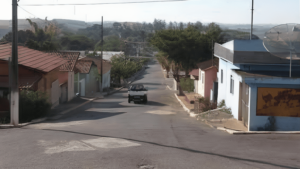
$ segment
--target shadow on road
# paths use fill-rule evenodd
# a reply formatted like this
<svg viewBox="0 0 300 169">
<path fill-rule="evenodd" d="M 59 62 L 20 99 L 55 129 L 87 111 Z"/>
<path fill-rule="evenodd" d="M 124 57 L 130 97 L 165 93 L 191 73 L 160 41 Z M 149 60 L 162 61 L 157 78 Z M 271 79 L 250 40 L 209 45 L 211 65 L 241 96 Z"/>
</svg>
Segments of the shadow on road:
<svg viewBox="0 0 300 169">
<path fill-rule="evenodd" d="M 60 118 L 57 122 L 57 120 L 50 120 L 47 122 L 54 123 L 60 123 L 71 122 L 78 121 L 93 120 L 97 120 L 111 117 L 119 115 L 126 113 L 127 112 L 106 112 L 90 111 L 86 111 L 85 113 L 71 117 Z"/>
<path fill-rule="evenodd" d="M 295 169 L 295 167 L 294 167 L 272 163 L 260 160 L 256 160 L 243 158 L 226 155 L 219 154 L 215 153 L 208 152 L 197 150 L 187 148 L 183 147 L 178 147 L 166 145 L 161 144 L 147 141 L 131 139 L 119 137 L 115 137 L 100 135 L 86 133 L 82 133 L 73 131 L 61 130 L 47 129 L 43 129 L 41 130 L 53 131 L 64 132 L 68 133 L 85 135 L 99 137 L 115 138 L 120 139 L 125 139 L 125 140 L 137 142 L 149 144 L 162 147 L 171 148 L 187 151 L 193 153 L 195 153 L 209 155 L 225 158 L 232 160 L 237 160 L 246 162 L 250 162 L 255 163 L 269 165 L 276 167 L 286 168 L 291 169 Z"/>
</svg>

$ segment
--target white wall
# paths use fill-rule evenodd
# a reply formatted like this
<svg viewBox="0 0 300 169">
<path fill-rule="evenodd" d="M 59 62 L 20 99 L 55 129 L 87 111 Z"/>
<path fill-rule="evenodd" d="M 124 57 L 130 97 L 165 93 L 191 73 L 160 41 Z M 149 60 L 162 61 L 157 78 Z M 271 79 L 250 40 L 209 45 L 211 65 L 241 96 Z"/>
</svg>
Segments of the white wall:
<svg viewBox="0 0 300 169">
<path fill-rule="evenodd" d="M 232 69 L 240 69 L 229 62 L 225 61 L 226 60 L 219 59 L 219 70 L 217 74 L 219 80 L 217 81 L 219 82 L 218 87 L 218 100 L 217 98 L 218 103 L 222 101 L 223 100 L 225 100 L 226 106 L 229 108 L 231 108 L 234 118 L 238 119 L 239 99 L 239 84 L 242 80 L 241 76 L 237 75 Z M 234 81 L 234 94 L 230 93 L 230 80 L 232 74 Z M 221 70 L 223 70 L 223 83 L 221 83 Z"/>
<path fill-rule="evenodd" d="M 199 75 L 198 82 L 197 91 L 198 89 L 197 93 L 204 97 L 205 85 L 205 72 L 203 71 L 200 70 L 202 69 L 198 69 L 199 71 Z M 203 79 L 203 83 L 202 81 Z"/>
<path fill-rule="evenodd" d="M 110 77 L 111 70 L 108 71 L 108 72 L 103 75 L 103 88 L 105 88 L 110 87 L 110 83 L 111 79 L 110 80 L 111 76 Z"/>
</svg>

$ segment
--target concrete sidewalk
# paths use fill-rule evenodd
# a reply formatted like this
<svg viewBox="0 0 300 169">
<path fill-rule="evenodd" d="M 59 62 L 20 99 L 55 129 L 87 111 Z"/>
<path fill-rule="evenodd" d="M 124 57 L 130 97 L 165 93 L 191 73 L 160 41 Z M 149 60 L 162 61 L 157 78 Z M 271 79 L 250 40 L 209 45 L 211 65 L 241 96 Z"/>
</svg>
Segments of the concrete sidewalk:
<svg viewBox="0 0 300 169">
<path fill-rule="evenodd" d="M 0 129 L 14 128 L 18 128 L 26 126 L 32 124 L 39 123 L 43 122 L 47 120 L 52 120 L 57 119 L 73 110 L 78 108 L 94 100 L 99 99 L 97 98 L 91 98 L 79 97 L 75 97 L 75 98 L 70 101 L 71 102 L 63 103 L 50 110 L 46 117 L 41 118 L 32 120 L 31 122 L 23 123 L 19 124 L 18 126 L 14 126 L 10 124 L 6 124 L 0 125 Z"/>
</svg>

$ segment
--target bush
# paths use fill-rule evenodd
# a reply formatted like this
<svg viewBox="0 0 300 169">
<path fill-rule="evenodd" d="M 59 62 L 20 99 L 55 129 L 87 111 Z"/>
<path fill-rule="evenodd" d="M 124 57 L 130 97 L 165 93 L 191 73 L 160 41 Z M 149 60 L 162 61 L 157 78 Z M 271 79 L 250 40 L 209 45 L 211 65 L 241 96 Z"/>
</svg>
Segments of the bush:
<svg viewBox="0 0 300 169">
<path fill-rule="evenodd" d="M 203 97 L 199 98 L 199 103 L 201 106 L 201 111 L 204 112 L 215 109 L 217 108 L 217 104 L 214 102 L 212 102 L 208 99 L 210 98 L 206 98 Z"/>
<path fill-rule="evenodd" d="M 183 91 L 193 92 L 194 90 L 194 80 L 193 80 L 189 78 L 183 78 L 181 79 L 180 80 L 180 85 Z"/>
<path fill-rule="evenodd" d="M 226 107 L 225 100 L 222 100 L 220 103 L 219 101 L 218 108 L 224 108 L 220 110 L 220 111 L 230 114 L 232 114 L 231 108 Z"/>
<path fill-rule="evenodd" d="M 42 92 L 36 91 L 21 91 L 20 95 L 19 110 L 19 116 L 20 122 L 30 122 L 31 120 L 45 116 L 50 110 L 51 109 L 51 105 L 48 101 L 48 98 L 46 94 Z"/>
<path fill-rule="evenodd" d="M 221 108 L 227 105 L 225 105 L 225 100 L 222 100 L 220 103 L 219 101 L 218 108 Z"/>
</svg>

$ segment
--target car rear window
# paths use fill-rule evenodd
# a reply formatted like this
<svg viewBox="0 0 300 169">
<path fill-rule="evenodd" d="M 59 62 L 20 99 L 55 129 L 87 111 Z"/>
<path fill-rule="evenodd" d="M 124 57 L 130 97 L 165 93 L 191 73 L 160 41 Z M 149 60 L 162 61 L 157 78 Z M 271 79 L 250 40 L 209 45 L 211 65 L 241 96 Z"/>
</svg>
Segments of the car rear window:
<svg viewBox="0 0 300 169">
<path fill-rule="evenodd" d="M 144 90 L 144 86 L 142 85 L 134 85 L 131 87 L 131 91 L 143 91 Z"/>
</svg>

